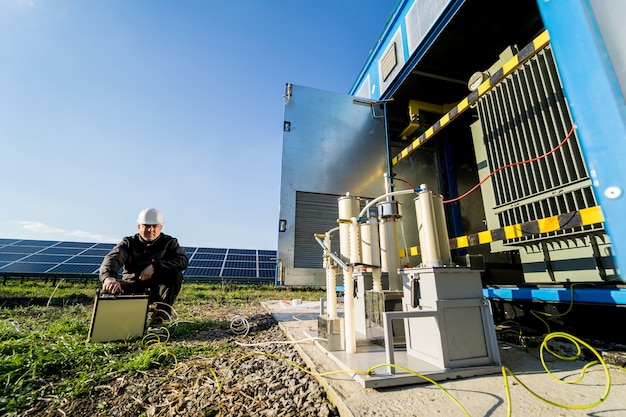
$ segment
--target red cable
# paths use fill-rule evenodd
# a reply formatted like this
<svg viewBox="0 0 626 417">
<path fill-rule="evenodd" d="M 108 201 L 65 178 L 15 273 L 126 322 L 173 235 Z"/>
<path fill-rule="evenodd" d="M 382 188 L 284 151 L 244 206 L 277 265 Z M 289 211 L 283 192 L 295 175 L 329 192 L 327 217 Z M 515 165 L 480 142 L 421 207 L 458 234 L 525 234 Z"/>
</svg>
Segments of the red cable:
<svg viewBox="0 0 626 417">
<path fill-rule="evenodd" d="M 482 180 L 478 184 L 462 195 L 453 199 L 443 201 L 444 204 L 455 202 L 465 197 L 474 191 L 484 183 L 488 179 L 496 173 L 504 169 L 519 165 L 537 161 L 546 157 L 553 153 L 565 144 L 570 138 L 573 134 L 576 128 L 576 125 L 573 125 L 571 129 L 565 138 L 555 147 L 546 153 L 542 155 L 528 160 L 511 163 L 504 166 L 500 167 L 493 171 Z"/>
</svg>

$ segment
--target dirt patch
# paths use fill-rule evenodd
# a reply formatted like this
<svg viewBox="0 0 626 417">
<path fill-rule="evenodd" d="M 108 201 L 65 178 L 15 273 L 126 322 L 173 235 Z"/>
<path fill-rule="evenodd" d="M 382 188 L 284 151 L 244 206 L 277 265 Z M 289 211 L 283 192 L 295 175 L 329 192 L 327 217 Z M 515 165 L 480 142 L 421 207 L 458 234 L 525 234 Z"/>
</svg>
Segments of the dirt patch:
<svg viewBox="0 0 626 417">
<path fill-rule="evenodd" d="M 94 387 L 89 394 L 64 398 L 42 395 L 31 408 L 15 415 L 20 416 L 177 416 L 181 417 L 206 416 L 339 416 L 337 409 L 328 400 L 324 391 L 313 377 L 305 371 L 305 365 L 271 316 L 258 301 L 249 301 L 237 306 L 212 303 L 191 307 L 189 311 L 194 318 L 201 318 L 205 326 L 184 329 L 184 321 L 170 328 L 171 336 L 166 344 L 184 346 L 203 344 L 208 348 L 228 343 L 237 345 L 226 354 L 217 356 L 197 356 L 179 361 L 175 364 L 140 373 L 122 373 L 111 375 L 108 380 Z M 231 329 L 232 320 L 237 317 L 245 319 L 247 334 L 236 334 L 237 328 Z M 54 392 L 54 382 L 50 382 L 49 392 Z"/>
</svg>

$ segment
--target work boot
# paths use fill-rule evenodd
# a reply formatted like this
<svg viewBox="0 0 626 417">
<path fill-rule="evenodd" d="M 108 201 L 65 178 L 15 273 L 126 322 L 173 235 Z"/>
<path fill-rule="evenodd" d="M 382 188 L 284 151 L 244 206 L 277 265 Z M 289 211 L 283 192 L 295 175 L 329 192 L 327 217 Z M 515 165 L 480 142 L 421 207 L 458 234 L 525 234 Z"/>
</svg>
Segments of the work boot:
<svg viewBox="0 0 626 417">
<path fill-rule="evenodd" d="M 170 318 L 169 314 L 168 314 L 164 311 L 156 309 L 152 314 L 151 317 L 148 327 L 150 329 L 157 329 L 161 327 L 166 324 L 169 320 Z"/>
</svg>

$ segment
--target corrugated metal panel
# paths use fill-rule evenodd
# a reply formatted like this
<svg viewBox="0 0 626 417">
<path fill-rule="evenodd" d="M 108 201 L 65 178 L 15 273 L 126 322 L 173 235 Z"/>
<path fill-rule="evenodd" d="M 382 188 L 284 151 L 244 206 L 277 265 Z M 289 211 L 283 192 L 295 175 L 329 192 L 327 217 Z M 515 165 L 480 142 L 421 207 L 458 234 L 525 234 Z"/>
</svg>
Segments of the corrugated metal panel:
<svg viewBox="0 0 626 417">
<path fill-rule="evenodd" d="M 296 196 L 295 254 L 294 267 L 299 268 L 323 268 L 323 249 L 314 238 L 315 234 L 325 233 L 338 226 L 338 199 L 342 196 L 336 195 L 305 192 L 297 191 Z M 339 232 L 337 231 L 331 234 L 331 250 L 336 253 L 340 253 Z M 359 201 L 361 209 L 366 205 L 368 200 L 364 198 Z"/>
<path fill-rule="evenodd" d="M 314 234 L 319 233 L 324 233 L 331 229 L 337 227 L 338 209 L 338 201 L 339 196 L 335 195 L 313 193 L 296 191 L 295 242 L 294 268 L 323 268 L 323 254 L 322 249 L 314 238 Z M 339 244 L 338 235 L 336 233 L 335 238 L 332 246 L 333 250 L 338 252 Z"/>
</svg>

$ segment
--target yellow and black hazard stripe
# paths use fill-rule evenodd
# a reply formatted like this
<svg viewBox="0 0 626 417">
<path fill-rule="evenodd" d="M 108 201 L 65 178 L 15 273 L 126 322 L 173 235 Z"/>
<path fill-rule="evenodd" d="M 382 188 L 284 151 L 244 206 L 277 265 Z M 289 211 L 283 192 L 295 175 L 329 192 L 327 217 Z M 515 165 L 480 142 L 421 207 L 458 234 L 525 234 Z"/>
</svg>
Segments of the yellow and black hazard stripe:
<svg viewBox="0 0 626 417">
<path fill-rule="evenodd" d="M 392 158 L 392 165 L 394 166 L 430 139 L 451 121 L 464 112 L 482 96 L 527 60 L 536 54 L 549 43 L 549 35 L 547 31 L 544 31 L 530 43 L 521 50 L 492 75 L 453 108 L 398 154 Z"/>
<path fill-rule="evenodd" d="M 604 222 L 604 218 L 600 206 L 594 206 L 576 211 L 528 222 L 507 226 L 497 229 L 472 234 L 451 239 L 450 244 L 450 249 L 456 249 L 499 241 L 552 232 L 560 230 L 596 224 Z"/>
<path fill-rule="evenodd" d="M 534 235 L 602 223 L 604 222 L 604 218 L 600 205 L 576 211 L 528 222 L 507 226 L 501 228 L 475 233 L 450 239 L 450 246 L 451 250 L 484 244 L 499 241 Z M 419 247 L 412 247 L 408 249 L 408 256 L 417 256 L 419 253 Z M 405 257 L 406 251 L 400 250 L 400 257 Z"/>
</svg>

